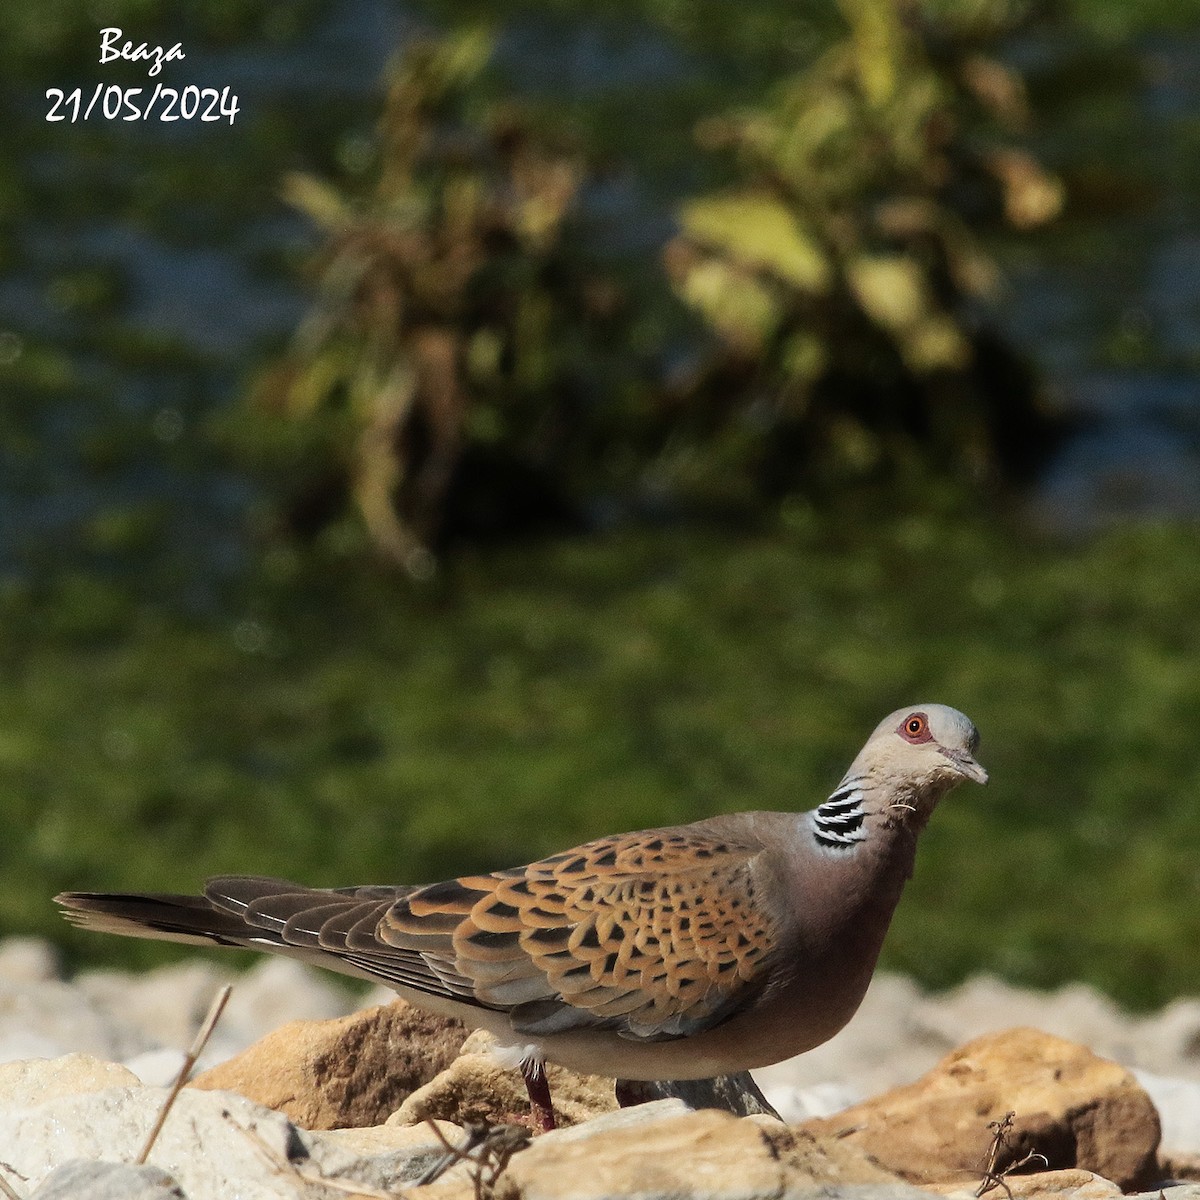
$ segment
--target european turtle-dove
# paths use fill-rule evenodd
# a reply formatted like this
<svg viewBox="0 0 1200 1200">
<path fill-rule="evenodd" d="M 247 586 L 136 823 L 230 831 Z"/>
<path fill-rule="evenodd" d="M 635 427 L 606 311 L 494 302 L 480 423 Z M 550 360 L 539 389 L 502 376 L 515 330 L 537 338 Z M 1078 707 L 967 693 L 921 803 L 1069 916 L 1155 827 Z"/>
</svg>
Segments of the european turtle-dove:
<svg viewBox="0 0 1200 1200">
<path fill-rule="evenodd" d="M 94 930 L 175 941 L 238 946 L 284 954 L 385 984 L 415 1004 L 493 1032 L 519 1061 L 543 1121 L 552 1121 L 541 1065 L 546 1059 L 582 1071 L 632 1080 L 704 1078 L 764 1066 L 819 1045 L 847 1024 L 864 995 L 902 888 L 912 872 L 918 836 L 941 797 L 963 778 L 984 784 L 988 777 L 974 757 L 979 735 L 970 720 L 953 708 L 931 704 L 897 710 L 882 721 L 827 800 L 809 813 L 743 812 L 676 826 L 604 837 L 525 866 L 422 886 L 367 886 L 319 890 L 271 878 L 228 876 L 209 879 L 202 895 L 65 893 L 57 898 L 71 921 Z"/>
</svg>

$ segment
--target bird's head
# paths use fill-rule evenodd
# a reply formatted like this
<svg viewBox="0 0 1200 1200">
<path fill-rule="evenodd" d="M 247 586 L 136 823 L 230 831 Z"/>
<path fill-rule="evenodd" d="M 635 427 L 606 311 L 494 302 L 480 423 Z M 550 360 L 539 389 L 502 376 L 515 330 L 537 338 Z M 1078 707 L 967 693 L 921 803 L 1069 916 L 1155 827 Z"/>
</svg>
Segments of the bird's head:
<svg viewBox="0 0 1200 1200">
<path fill-rule="evenodd" d="M 987 773 L 974 756 L 980 737 L 973 723 L 961 712 L 941 704 L 919 704 L 897 710 L 885 718 L 873 732 L 848 775 L 866 776 L 879 791 L 893 794 L 898 801 L 927 811 L 952 787 L 964 779 L 983 784 L 987 782 Z"/>
</svg>

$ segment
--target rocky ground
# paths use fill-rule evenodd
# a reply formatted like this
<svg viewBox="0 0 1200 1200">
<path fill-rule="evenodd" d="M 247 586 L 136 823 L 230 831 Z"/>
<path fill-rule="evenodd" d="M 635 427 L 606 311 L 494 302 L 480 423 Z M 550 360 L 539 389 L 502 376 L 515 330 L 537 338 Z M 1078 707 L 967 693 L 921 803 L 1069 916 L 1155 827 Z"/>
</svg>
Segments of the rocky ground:
<svg viewBox="0 0 1200 1200">
<path fill-rule="evenodd" d="M 1200 1001 L 1179 1001 L 1152 1017 L 1132 1018 L 1086 987 L 1036 995 L 981 977 L 948 994 L 928 997 L 903 978 L 880 975 L 852 1025 L 824 1047 L 755 1075 L 783 1119 L 694 1110 L 677 1097 L 617 1111 L 609 1081 L 552 1075 L 562 1130 L 527 1141 L 520 1081 L 489 1058 L 485 1042 L 391 1001 L 389 992 L 354 997 L 331 978 L 281 959 L 263 959 L 239 976 L 201 959 L 140 975 L 90 971 L 65 980 L 50 945 L 16 938 L 0 944 L 0 1196 L 53 1200 L 187 1197 L 191 1200 L 403 1195 L 415 1200 L 580 1200 L 693 1196 L 746 1200 L 811 1195 L 856 1199 L 973 1195 L 992 1147 L 997 1175 L 1030 1152 L 1045 1154 L 996 1186 L 993 1195 L 1091 1200 L 1166 1187 L 1167 1200 L 1200 1200 L 1200 1159 Z M 198 1076 L 173 1104 L 143 1166 L 136 1164 L 199 1023 L 223 983 L 234 983 L 231 999 L 201 1059 Z M 1002 1144 L 990 1125 L 1016 1110 Z"/>
</svg>

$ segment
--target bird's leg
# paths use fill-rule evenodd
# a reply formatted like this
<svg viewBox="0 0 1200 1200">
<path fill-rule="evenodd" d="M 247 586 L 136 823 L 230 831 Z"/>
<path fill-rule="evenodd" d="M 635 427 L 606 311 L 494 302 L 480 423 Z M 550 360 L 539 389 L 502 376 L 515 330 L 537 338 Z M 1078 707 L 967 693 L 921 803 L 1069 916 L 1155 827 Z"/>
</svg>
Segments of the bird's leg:
<svg viewBox="0 0 1200 1200">
<path fill-rule="evenodd" d="M 533 1118 L 542 1132 L 549 1132 L 556 1128 L 549 1085 L 544 1063 L 540 1059 L 531 1057 L 522 1060 L 520 1066 L 522 1076 L 529 1096 Z"/>
</svg>

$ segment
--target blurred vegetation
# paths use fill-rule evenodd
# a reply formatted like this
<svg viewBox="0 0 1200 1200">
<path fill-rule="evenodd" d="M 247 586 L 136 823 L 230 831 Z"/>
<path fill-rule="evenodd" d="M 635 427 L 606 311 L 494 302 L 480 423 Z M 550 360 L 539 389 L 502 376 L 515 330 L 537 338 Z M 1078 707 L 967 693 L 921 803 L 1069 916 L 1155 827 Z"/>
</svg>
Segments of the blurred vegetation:
<svg viewBox="0 0 1200 1200">
<path fill-rule="evenodd" d="M 849 31 L 807 69 L 775 86 L 769 105 L 701 123 L 701 145 L 733 153 L 738 181 L 732 188 L 691 200 L 681 209 L 682 233 L 667 249 L 668 263 L 680 294 L 722 335 L 723 352 L 709 357 L 685 401 L 728 429 L 732 413 L 741 455 L 758 462 L 761 479 L 775 494 L 819 483 L 834 491 L 923 463 L 980 487 L 1029 478 L 1055 448 L 1054 420 L 1044 408 L 1032 375 L 976 302 L 995 294 L 999 274 L 978 233 L 1000 222 L 1023 232 L 1048 222 L 1062 209 L 1062 187 L 1027 150 L 997 138 L 1028 134 L 1032 121 L 1021 78 L 984 51 L 1012 29 L 1013 5 L 963 6 L 938 17 L 928 4 L 843 0 Z"/>
<path fill-rule="evenodd" d="M 886 959 L 932 986 L 987 968 L 1036 985 L 1084 978 L 1139 1006 L 1198 989 L 1196 818 L 1200 569 L 1193 528 L 1139 528 L 1068 548 L 1033 533 L 996 483 L 1024 479 L 1053 437 L 1036 378 L 990 308 L 992 283 L 1037 258 L 1084 279 L 1098 328 L 1083 361 L 1104 366 L 1157 363 L 1155 340 L 1125 318 L 1151 217 L 1200 196 L 1194 116 L 1173 123 L 1167 154 L 1138 130 L 1133 100 L 1149 77 L 1138 39 L 1195 21 L 1198 5 L 1078 0 L 1038 12 L 1012 3 L 734 7 L 709 0 L 423 0 L 415 10 L 454 33 L 425 41 L 389 70 L 386 98 L 331 62 L 337 38 L 298 60 L 337 3 L 206 0 L 178 12 L 156 0 L 30 1 L 0 7 L 0 102 L 13 149 L 0 164 L 0 818 L 0 932 L 43 932 L 90 961 L 158 962 L 161 948 L 68 931 L 48 903 L 61 887 L 190 889 L 209 871 L 270 871 L 317 883 L 417 879 L 523 861 L 596 833 L 750 807 L 803 809 L 826 794 L 881 713 L 914 698 L 955 703 L 980 724 L 991 785 L 957 792 L 932 823 Z M 95 79 L 96 27 L 108 23 L 187 50 L 245 91 L 237 129 L 179 132 L 96 122 L 46 132 L 41 89 Z M 539 523 L 590 535 L 496 545 L 486 535 Z M 365 552 L 369 540 L 418 577 L 456 537 L 443 571 L 414 585 Z M 275 335 L 304 308 L 287 283 L 308 273 L 311 308 L 285 349 Z M 1066 231 L 1039 232 L 1061 200 L 1064 180 Z M 737 515 L 738 521 L 679 521 L 680 512 Z M 282 212 L 280 183 L 311 224 Z"/>
<path fill-rule="evenodd" d="M 290 353 L 261 379 L 251 399 L 259 408 L 301 425 L 298 436 L 274 440 L 283 453 L 280 474 L 290 479 L 285 507 L 292 527 L 318 527 L 339 515 L 342 494 L 352 497 L 376 549 L 418 577 L 432 570 L 430 548 L 442 542 L 450 497 L 461 510 L 468 490 L 476 497 L 469 523 L 476 536 L 489 527 L 560 529 L 574 525 L 572 504 L 596 478 L 600 424 L 620 430 L 623 378 L 636 370 L 623 294 L 615 280 L 578 251 L 577 196 L 585 174 L 578 156 L 545 146 L 512 103 L 495 104 L 471 121 L 472 90 L 491 54 L 491 37 L 478 28 L 440 41 L 422 40 L 407 48 L 390 69 L 371 184 L 361 202 L 308 174 L 287 180 L 286 197 L 314 220 L 328 238 L 317 266 L 317 305 L 296 333 Z M 249 433 L 270 443 L 271 431 L 258 422 Z M 297 449 L 310 471 L 297 471 Z"/>
<path fill-rule="evenodd" d="M 312 531 L 338 519 L 352 501 L 379 551 L 417 576 L 432 571 L 432 555 L 473 494 L 473 528 L 565 527 L 599 489 L 628 493 L 647 478 L 685 508 L 699 500 L 751 511 L 794 491 L 831 491 L 903 472 L 956 474 L 976 488 L 1028 479 L 1054 448 L 1056 427 L 1020 357 L 972 303 L 994 289 L 998 272 L 974 230 L 996 220 L 1022 230 L 1046 223 L 1061 209 L 1062 188 L 1028 152 L 990 136 L 998 126 L 1011 138 L 1027 132 L 1031 119 L 1020 77 L 980 50 L 1012 29 L 1014 6 L 994 4 L 952 19 L 915 3 L 845 0 L 846 32 L 810 66 L 776 85 L 767 106 L 701 121 L 701 145 L 733 151 L 732 186 L 685 201 L 664 262 L 677 290 L 712 333 L 693 328 L 670 369 L 668 345 L 647 360 L 644 326 L 627 288 L 586 254 L 581 192 L 594 180 L 582 155 L 553 150 L 511 102 L 488 102 L 478 88 L 492 45 L 479 29 L 408 46 L 390 69 L 373 167 L 348 195 L 309 174 L 290 178 L 286 195 L 323 230 L 315 309 L 252 395 L 258 409 L 300 425 L 298 437 L 251 422 L 242 436 L 257 447 L 286 448 L 276 474 L 288 477 L 287 524 Z M 658 293 L 637 299 L 659 312 L 670 303 L 660 280 Z"/>
</svg>

